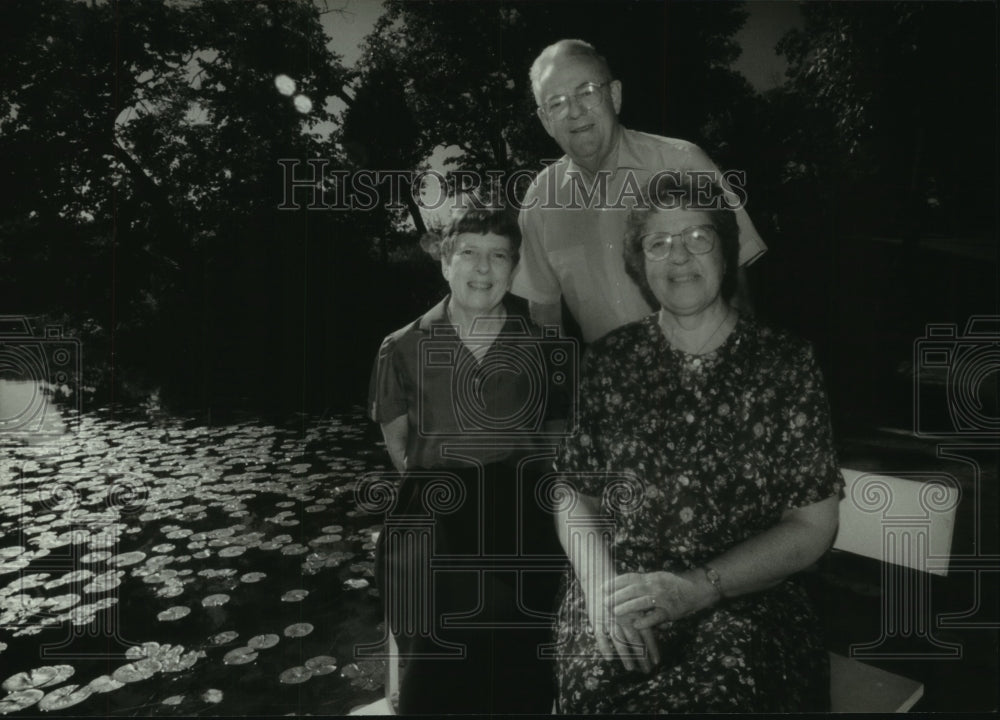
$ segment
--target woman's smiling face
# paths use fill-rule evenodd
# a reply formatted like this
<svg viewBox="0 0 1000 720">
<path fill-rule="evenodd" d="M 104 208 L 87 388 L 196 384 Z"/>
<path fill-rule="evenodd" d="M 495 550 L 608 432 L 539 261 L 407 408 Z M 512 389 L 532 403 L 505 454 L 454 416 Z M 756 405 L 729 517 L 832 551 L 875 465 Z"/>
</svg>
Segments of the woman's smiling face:
<svg viewBox="0 0 1000 720">
<path fill-rule="evenodd" d="M 653 211 L 645 222 L 644 233 L 669 233 L 673 236 L 670 253 L 665 259 L 656 261 L 645 258 L 645 274 L 652 292 L 665 310 L 677 316 L 692 315 L 703 311 L 722 300 L 720 292 L 725 269 L 720 241 L 716 240 L 712 250 L 704 254 L 692 254 L 678 235 L 686 229 L 695 226 L 712 226 L 711 218 L 705 212 L 682 209 Z"/>
<path fill-rule="evenodd" d="M 462 311 L 479 315 L 489 314 L 498 307 L 511 285 L 513 269 L 515 264 L 511 241 L 508 237 L 491 233 L 461 233 L 455 238 L 454 251 L 449 258 L 442 258 L 442 272 L 451 289 L 451 303 Z"/>
</svg>

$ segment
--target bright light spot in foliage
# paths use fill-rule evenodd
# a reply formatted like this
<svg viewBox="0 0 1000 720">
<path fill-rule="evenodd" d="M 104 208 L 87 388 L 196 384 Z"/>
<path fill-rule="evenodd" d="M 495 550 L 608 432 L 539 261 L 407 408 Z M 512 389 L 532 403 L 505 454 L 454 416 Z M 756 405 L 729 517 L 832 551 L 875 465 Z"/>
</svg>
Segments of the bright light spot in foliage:
<svg viewBox="0 0 1000 720">
<path fill-rule="evenodd" d="M 312 108 L 312 102 L 306 95 L 299 95 L 294 98 L 294 104 L 296 109 L 303 114 L 311 112 Z"/>
<path fill-rule="evenodd" d="M 294 80 L 285 74 L 281 74 L 275 77 L 275 85 L 281 94 L 286 96 L 290 96 L 296 91 L 296 84 Z"/>
</svg>

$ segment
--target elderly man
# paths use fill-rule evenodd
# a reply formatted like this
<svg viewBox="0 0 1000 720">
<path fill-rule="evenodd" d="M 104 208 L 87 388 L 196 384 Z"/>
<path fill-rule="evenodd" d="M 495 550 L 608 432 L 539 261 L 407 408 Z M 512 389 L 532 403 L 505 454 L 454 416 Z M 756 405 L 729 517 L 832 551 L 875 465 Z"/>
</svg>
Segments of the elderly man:
<svg viewBox="0 0 1000 720">
<path fill-rule="evenodd" d="M 561 324 L 561 297 L 565 300 L 587 344 L 620 326 L 646 316 L 654 311 L 625 272 L 622 244 L 629 209 L 652 175 L 664 171 L 699 171 L 718 180 L 718 170 L 706 154 L 690 142 L 627 130 L 617 121 L 622 101 L 622 84 L 613 78 L 605 60 L 591 45 L 580 40 L 562 40 L 544 49 L 530 68 L 530 76 L 541 123 L 567 155 L 540 173 L 526 193 L 519 220 L 523 235 L 522 259 L 511 292 L 529 300 L 533 319 L 540 324 Z M 740 264 L 746 265 L 767 250 L 742 207 L 736 214 L 740 230 Z"/>
</svg>

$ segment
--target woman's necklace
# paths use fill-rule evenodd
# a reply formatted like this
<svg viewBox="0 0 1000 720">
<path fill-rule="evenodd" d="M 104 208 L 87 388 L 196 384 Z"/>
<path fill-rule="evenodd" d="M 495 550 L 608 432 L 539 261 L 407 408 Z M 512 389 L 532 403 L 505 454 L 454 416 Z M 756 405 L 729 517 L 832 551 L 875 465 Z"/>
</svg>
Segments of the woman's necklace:
<svg viewBox="0 0 1000 720">
<path fill-rule="evenodd" d="M 664 323 L 665 311 L 661 309 L 659 321 L 661 328 L 667 332 L 668 343 L 675 348 L 690 355 L 700 355 L 704 350 L 712 341 L 727 322 L 732 314 L 731 308 L 727 308 L 726 313 L 720 322 L 708 337 L 696 350 L 689 352 L 680 346 L 676 341 L 676 333 L 672 328 L 668 329 Z"/>
</svg>

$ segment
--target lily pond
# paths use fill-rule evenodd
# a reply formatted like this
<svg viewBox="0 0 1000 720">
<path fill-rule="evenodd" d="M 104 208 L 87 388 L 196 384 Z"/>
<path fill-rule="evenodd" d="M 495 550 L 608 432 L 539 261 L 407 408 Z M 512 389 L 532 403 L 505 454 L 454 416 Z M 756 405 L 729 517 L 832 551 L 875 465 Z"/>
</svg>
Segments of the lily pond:
<svg viewBox="0 0 1000 720">
<path fill-rule="evenodd" d="M 379 643 L 385 630 L 373 577 L 374 543 L 381 519 L 356 510 L 354 492 L 364 473 L 385 468 L 384 453 L 362 411 L 274 426 L 255 420 L 215 426 L 188 419 L 104 410 L 73 418 L 72 432 L 37 442 L 0 438 L 0 713 L 34 715 L 44 712 L 78 715 L 339 715 L 384 696 L 385 663 L 374 653 L 356 655 L 356 648 Z"/>
</svg>

